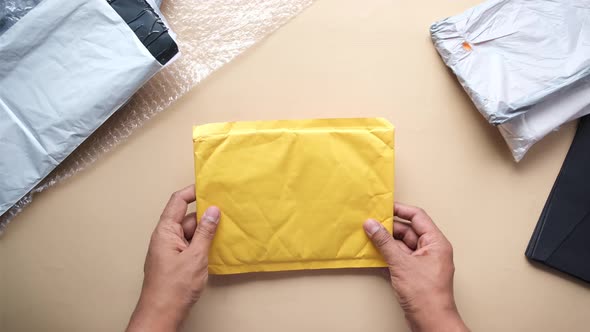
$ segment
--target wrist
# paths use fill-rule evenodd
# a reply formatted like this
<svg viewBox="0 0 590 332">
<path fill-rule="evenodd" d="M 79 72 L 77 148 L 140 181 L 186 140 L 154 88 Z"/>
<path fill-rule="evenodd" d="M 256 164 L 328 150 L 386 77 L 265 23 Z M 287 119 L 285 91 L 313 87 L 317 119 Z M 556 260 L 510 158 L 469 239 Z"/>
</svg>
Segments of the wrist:
<svg viewBox="0 0 590 332">
<path fill-rule="evenodd" d="M 425 303 L 415 310 L 406 312 L 406 318 L 412 331 L 417 332 L 440 331 L 468 331 L 468 329 L 464 323 L 458 311 L 454 299 L 452 295 L 438 298 L 436 296 L 430 297 L 429 301 Z"/>
<path fill-rule="evenodd" d="M 127 331 L 177 331 L 188 313 L 189 309 L 179 304 L 173 304 L 160 300 L 156 297 L 142 292 L 140 298 L 131 318 Z"/>
</svg>

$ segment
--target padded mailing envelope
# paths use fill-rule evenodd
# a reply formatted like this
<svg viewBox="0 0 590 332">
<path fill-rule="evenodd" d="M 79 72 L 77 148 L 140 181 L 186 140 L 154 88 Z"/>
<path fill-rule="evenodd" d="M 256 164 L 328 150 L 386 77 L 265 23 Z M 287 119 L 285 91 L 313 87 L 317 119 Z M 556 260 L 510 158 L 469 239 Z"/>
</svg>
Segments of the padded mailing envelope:
<svg viewBox="0 0 590 332">
<path fill-rule="evenodd" d="M 207 207 L 215 205 L 221 208 L 222 215 L 209 257 L 209 269 L 211 274 L 230 274 L 263 271 L 387 266 L 364 232 L 361 224 L 369 217 L 380 221 L 390 232 L 393 227 L 394 141 L 394 128 L 385 119 L 362 119 L 338 119 L 220 123 L 197 126 L 193 130 L 197 208 L 198 218 L 202 216 Z"/>
</svg>

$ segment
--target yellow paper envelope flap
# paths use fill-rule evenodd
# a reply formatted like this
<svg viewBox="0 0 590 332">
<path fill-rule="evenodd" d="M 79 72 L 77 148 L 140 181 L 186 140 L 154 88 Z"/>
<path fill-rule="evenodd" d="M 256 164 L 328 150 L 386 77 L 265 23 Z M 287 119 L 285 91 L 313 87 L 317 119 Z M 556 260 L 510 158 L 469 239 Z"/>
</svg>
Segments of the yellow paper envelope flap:
<svg viewBox="0 0 590 332">
<path fill-rule="evenodd" d="M 255 132 L 264 131 L 280 130 L 303 131 L 324 130 L 333 129 L 334 131 L 343 130 L 392 131 L 394 128 L 390 122 L 383 118 L 341 118 L 337 119 L 318 119 L 296 120 L 253 121 L 231 122 L 205 124 L 193 127 L 193 140 L 198 140 L 209 136 L 234 134 L 232 135 L 245 134 L 251 134 Z M 391 142 L 385 142 L 393 147 L 393 136 L 384 138 L 387 140 L 391 137 Z"/>
<path fill-rule="evenodd" d="M 195 173 L 198 217 L 211 205 L 218 205 L 222 211 L 222 216 L 209 259 L 211 273 L 218 274 L 301 269 L 386 266 L 380 256 L 363 232 L 362 222 L 370 217 L 380 221 L 391 232 L 393 219 L 393 198 L 394 130 L 392 125 L 384 119 L 349 119 L 292 120 L 219 123 L 194 127 Z"/>
</svg>

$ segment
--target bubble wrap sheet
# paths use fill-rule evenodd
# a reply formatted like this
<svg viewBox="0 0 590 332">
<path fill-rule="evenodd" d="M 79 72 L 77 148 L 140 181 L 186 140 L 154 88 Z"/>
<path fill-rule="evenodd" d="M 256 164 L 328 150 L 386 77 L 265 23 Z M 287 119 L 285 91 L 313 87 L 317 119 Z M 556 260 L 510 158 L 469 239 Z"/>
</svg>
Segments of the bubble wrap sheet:
<svg viewBox="0 0 590 332">
<path fill-rule="evenodd" d="M 19 20 L 24 16 L 33 8 L 41 2 L 41 0 L 0 0 L 0 35 L 7 31 L 11 27 Z"/>
<path fill-rule="evenodd" d="M 313 0 L 270 0 L 266 1 L 246 0 L 224 0 L 212 1 L 190 0 L 164 0 L 161 9 L 168 22 L 177 34 L 177 41 L 183 56 L 156 75 L 134 95 L 132 99 L 108 120 L 33 190 L 0 217 L 0 234 L 17 214 L 32 201 L 33 195 L 48 188 L 80 171 L 127 138 L 137 128 L 166 108 L 209 75 L 290 20 L 313 2 Z"/>
</svg>

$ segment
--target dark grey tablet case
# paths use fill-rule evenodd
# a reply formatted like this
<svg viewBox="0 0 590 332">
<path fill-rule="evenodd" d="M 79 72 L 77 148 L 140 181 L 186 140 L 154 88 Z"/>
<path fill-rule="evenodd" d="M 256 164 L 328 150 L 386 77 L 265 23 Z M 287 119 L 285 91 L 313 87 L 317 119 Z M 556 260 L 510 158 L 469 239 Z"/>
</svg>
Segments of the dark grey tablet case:
<svg viewBox="0 0 590 332">
<path fill-rule="evenodd" d="M 556 181 L 549 196 L 525 253 L 528 258 L 569 274 L 590 283 L 590 116 L 586 116 L 580 120 L 576 134 Z"/>
</svg>

